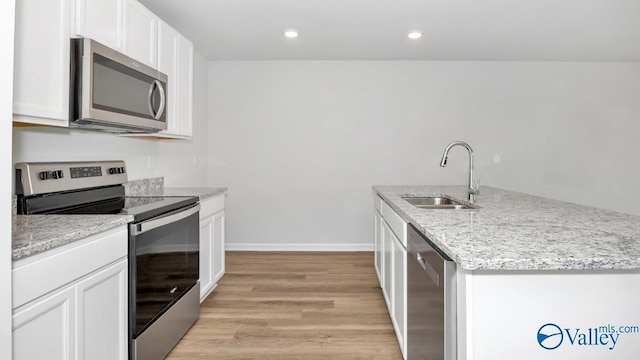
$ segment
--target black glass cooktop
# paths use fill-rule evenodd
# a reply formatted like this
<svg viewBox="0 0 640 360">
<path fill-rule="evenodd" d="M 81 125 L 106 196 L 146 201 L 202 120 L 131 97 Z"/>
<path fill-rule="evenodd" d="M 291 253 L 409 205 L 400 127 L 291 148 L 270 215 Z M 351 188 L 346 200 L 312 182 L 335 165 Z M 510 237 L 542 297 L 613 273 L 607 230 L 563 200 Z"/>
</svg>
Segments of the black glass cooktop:
<svg viewBox="0 0 640 360">
<path fill-rule="evenodd" d="M 44 196 L 18 197 L 18 214 L 125 214 L 134 216 L 134 222 L 142 221 L 171 211 L 190 206 L 198 202 L 198 197 L 182 196 L 171 197 L 167 196 L 143 196 L 125 197 L 123 188 L 119 186 L 114 187 L 97 188 L 78 191 L 57 193 Z"/>
</svg>

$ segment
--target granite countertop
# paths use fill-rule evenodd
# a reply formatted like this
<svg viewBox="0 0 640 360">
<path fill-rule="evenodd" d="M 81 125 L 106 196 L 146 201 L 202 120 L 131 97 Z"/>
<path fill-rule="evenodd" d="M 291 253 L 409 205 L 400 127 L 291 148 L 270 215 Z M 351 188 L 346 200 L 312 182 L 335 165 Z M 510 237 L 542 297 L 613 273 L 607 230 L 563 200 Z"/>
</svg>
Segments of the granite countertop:
<svg viewBox="0 0 640 360">
<path fill-rule="evenodd" d="M 467 200 L 467 186 L 374 186 L 373 190 L 402 217 L 421 231 L 437 246 L 463 269 L 472 270 L 616 270 L 640 269 L 640 217 L 586 206 L 483 186 L 475 204 L 480 208 L 460 210 L 419 209 L 403 200 L 401 196 L 427 196 L 448 195 L 458 200 Z"/>
<path fill-rule="evenodd" d="M 153 189 L 143 189 L 133 192 L 127 194 L 127 196 L 198 196 L 201 201 L 227 192 L 227 188 L 223 187 L 193 187 L 195 188 L 187 187 L 165 187 L 167 188 Z"/>
<path fill-rule="evenodd" d="M 13 215 L 12 220 L 12 260 L 14 261 L 58 247 L 119 226 L 125 225 L 133 220 L 133 216 L 129 215 Z"/>
<path fill-rule="evenodd" d="M 12 219 L 12 260 L 16 261 L 87 237 L 133 221 L 133 216 L 129 215 L 14 215 Z M 154 178 L 152 179 L 134 180 L 127 184 L 127 196 L 198 196 L 202 200 L 227 192 L 227 188 L 222 187 L 194 188 L 172 188 L 163 186 L 163 178 Z"/>
</svg>

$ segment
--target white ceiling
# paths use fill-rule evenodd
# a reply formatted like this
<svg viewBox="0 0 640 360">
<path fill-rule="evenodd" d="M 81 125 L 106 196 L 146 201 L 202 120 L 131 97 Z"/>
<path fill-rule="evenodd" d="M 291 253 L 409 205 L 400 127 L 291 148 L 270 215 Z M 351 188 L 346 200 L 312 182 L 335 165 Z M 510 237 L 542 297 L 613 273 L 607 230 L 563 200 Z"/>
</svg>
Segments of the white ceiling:
<svg viewBox="0 0 640 360">
<path fill-rule="evenodd" d="M 640 61 L 640 0 L 140 0 L 150 9 L 194 42 L 196 50 L 211 60 L 491 60 L 524 61 Z M 424 35 L 420 40 L 409 40 L 405 34 L 412 29 L 423 29 Z M 283 29 L 294 28 L 300 31 L 299 38 L 287 39 L 282 35 Z"/>
</svg>

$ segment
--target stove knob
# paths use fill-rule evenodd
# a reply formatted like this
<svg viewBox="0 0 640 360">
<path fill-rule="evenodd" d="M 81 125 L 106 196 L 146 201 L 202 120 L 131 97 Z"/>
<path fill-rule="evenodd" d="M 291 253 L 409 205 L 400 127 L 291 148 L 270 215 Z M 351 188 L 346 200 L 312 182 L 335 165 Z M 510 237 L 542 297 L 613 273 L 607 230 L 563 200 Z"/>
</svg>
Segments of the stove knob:
<svg viewBox="0 0 640 360">
<path fill-rule="evenodd" d="M 126 173 L 126 171 L 125 167 L 121 167 L 120 169 L 122 174 Z"/>
<path fill-rule="evenodd" d="M 125 168 L 123 167 L 113 167 L 108 169 L 108 173 L 113 175 L 114 174 L 121 174 L 125 173 Z"/>
<path fill-rule="evenodd" d="M 64 178 L 63 171 L 61 170 L 59 170 L 55 172 L 58 179 L 60 179 Z"/>
<path fill-rule="evenodd" d="M 40 180 L 47 180 L 49 178 L 50 172 L 44 171 L 38 174 Z"/>
</svg>

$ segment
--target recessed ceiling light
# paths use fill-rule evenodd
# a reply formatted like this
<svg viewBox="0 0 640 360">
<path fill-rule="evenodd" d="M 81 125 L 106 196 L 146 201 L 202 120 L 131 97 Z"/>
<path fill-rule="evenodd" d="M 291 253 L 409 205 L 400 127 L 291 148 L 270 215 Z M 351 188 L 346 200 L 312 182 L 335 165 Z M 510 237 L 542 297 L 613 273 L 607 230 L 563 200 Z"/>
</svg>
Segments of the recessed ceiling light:
<svg viewBox="0 0 640 360">
<path fill-rule="evenodd" d="M 298 31 L 294 29 L 288 29 L 284 31 L 284 36 L 288 38 L 296 38 L 298 35 Z"/>
<path fill-rule="evenodd" d="M 411 39 L 418 39 L 422 37 L 422 31 L 418 30 L 413 30 L 409 32 L 408 31 L 407 37 Z"/>
</svg>

